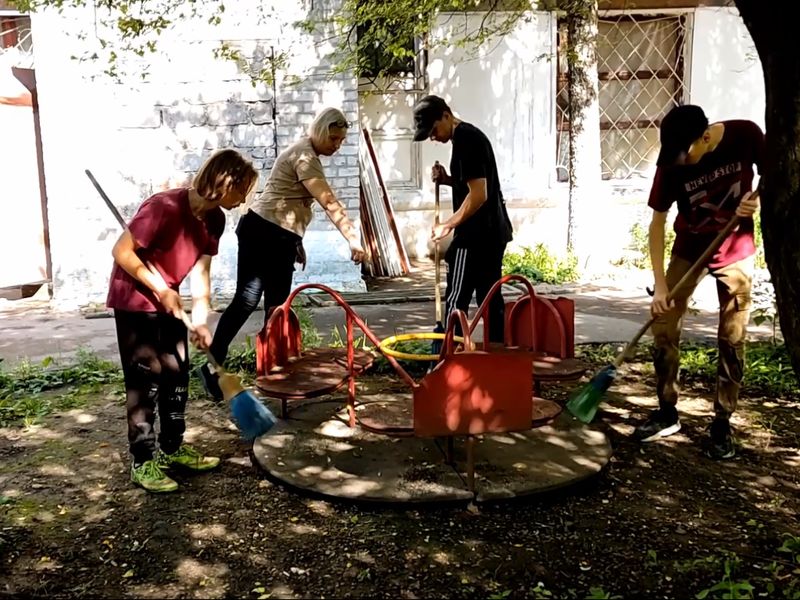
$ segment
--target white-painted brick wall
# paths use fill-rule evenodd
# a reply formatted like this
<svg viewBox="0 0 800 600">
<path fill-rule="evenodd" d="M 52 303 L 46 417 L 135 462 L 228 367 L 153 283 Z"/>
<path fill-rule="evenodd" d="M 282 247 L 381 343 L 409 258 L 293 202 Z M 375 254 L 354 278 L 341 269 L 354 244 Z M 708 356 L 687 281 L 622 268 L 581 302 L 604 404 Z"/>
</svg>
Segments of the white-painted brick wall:
<svg viewBox="0 0 800 600">
<path fill-rule="evenodd" d="M 252 0 L 242 0 L 235 7 L 243 27 L 213 28 L 178 25 L 176 35 L 162 36 L 158 54 L 126 63 L 136 75 L 137 64 L 148 65 L 151 75 L 149 82 L 133 76 L 116 84 L 101 74 L 103 66 L 69 59 L 70 55 L 80 56 L 94 47 L 95 16 L 90 7 L 34 14 L 33 27 L 36 38 L 36 63 L 48 197 L 55 303 L 68 308 L 105 300 L 112 261 L 109 251 L 120 230 L 82 172 L 89 167 L 125 216 L 129 218 L 144 198 L 165 186 L 185 183 L 214 150 L 233 146 L 249 158 L 260 171 L 260 191 L 278 153 L 304 134 L 317 111 L 326 106 L 339 106 L 351 122 L 358 124 L 356 79 L 345 74 L 330 77 L 330 63 L 315 43 L 330 36 L 330 31 L 319 32 L 316 40 L 290 27 L 284 29 L 281 47 L 302 49 L 290 57 L 288 74 L 279 72 L 275 87 L 260 82 L 255 86 L 232 62 L 213 59 L 212 52 L 221 39 L 236 42 L 235 35 L 242 35 L 241 46 L 252 56 L 269 54 L 269 40 L 255 40 L 262 28 L 268 35 L 275 33 L 266 25 L 256 26 L 251 14 L 263 5 Z M 364 290 L 359 268 L 350 263 L 348 245 L 319 210 L 305 239 L 310 267 L 295 278 L 296 284 L 312 280 L 344 290 Z M 348 213 L 358 226 L 358 179 L 350 174 L 357 165 L 358 133 L 354 127 L 342 148 L 325 166 L 334 190 L 349 208 Z M 235 287 L 237 245 L 234 230 L 243 209 L 229 213 L 219 252 L 212 265 L 212 291 L 219 297 L 231 295 Z M 340 0 L 314 1 L 314 10 L 331 14 Z M 297 73 L 305 74 L 298 86 L 288 77 Z M 288 10 L 281 0 L 273 0 L 281 12 Z"/>
</svg>

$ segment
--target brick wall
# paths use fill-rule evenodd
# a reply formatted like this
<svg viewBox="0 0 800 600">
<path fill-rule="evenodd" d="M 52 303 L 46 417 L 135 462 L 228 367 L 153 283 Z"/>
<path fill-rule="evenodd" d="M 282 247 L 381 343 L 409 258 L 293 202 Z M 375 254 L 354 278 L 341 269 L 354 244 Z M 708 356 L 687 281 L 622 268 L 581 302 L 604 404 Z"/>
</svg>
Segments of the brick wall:
<svg viewBox="0 0 800 600">
<path fill-rule="evenodd" d="M 161 36 L 158 54 L 137 60 L 149 72 L 145 82 L 136 77 L 137 63 L 129 62 L 129 76 L 117 83 L 100 74 L 103 66 L 71 60 L 69 55 L 82 55 L 91 45 L 91 36 L 81 40 L 74 32 L 92 31 L 93 17 L 91 10 L 74 9 L 34 15 L 33 28 L 36 39 L 36 66 L 40 99 L 54 276 L 54 299 L 59 306 L 72 307 L 104 300 L 111 265 L 110 248 L 120 231 L 82 172 L 89 167 L 124 214 L 130 217 L 144 198 L 164 187 L 185 183 L 215 149 L 233 147 L 251 159 L 260 172 L 259 191 L 267 177 L 277 154 L 302 135 L 318 110 L 328 105 L 341 107 L 351 121 L 358 123 L 356 81 L 345 75 L 332 76 L 321 51 L 297 53 L 273 85 L 256 85 L 232 62 L 212 57 L 220 39 L 241 44 L 244 54 L 264 53 L 271 41 L 257 38 L 263 29 L 218 31 L 212 28 L 205 37 Z M 309 261 L 307 270 L 297 275 L 295 284 L 313 281 L 346 290 L 364 289 L 359 269 L 350 263 L 348 246 L 323 215 L 318 214 L 305 239 Z M 358 223 L 357 129 L 353 131 L 338 154 L 325 162 L 332 188 L 347 206 L 351 217 Z M 218 255 L 212 265 L 212 290 L 220 303 L 234 291 L 237 247 L 234 230 L 243 209 L 230 212 Z M 294 39 L 283 38 L 284 45 L 304 49 L 315 48 L 315 39 L 289 27 Z M 236 4 L 242 23 L 249 23 L 248 16 L 257 3 L 249 1 Z M 327 0 L 320 5 L 331 11 L 339 0 Z M 292 76 L 303 74 L 299 85 Z M 320 32 L 319 39 L 331 32 Z M 230 35 L 241 35 L 239 42 Z"/>
</svg>

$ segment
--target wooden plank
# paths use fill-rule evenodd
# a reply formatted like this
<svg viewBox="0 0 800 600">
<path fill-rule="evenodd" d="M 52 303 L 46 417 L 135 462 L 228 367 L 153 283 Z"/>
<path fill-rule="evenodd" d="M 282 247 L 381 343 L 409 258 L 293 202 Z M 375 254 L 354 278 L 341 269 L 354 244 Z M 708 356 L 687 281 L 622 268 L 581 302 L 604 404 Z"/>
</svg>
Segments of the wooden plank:
<svg viewBox="0 0 800 600">
<path fill-rule="evenodd" d="M 379 267 L 378 271 L 381 275 L 390 276 L 402 275 L 404 271 L 400 253 L 403 248 L 398 248 L 391 231 L 385 209 L 385 205 L 381 198 L 381 190 L 375 163 L 369 153 L 367 144 L 364 140 L 364 131 L 362 128 L 362 143 L 359 147 L 360 176 L 365 198 L 365 204 L 377 248 L 375 264 Z"/>
<path fill-rule="evenodd" d="M 391 235 L 396 245 L 401 266 L 401 274 L 407 274 L 410 270 L 410 266 L 404 246 L 395 222 L 393 210 L 386 187 L 383 180 L 369 132 L 366 128 L 362 128 L 364 139 L 366 143 L 368 152 L 374 168 L 380 191 L 380 197 L 382 200 Z"/>
</svg>

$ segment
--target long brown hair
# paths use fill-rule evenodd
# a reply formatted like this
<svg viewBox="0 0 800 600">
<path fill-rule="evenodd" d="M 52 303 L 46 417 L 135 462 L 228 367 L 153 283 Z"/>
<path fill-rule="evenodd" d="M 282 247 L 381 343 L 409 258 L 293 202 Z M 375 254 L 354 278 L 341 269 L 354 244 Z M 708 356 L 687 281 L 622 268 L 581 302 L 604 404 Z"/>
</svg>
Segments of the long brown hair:
<svg viewBox="0 0 800 600">
<path fill-rule="evenodd" d="M 234 189 L 238 190 L 245 196 L 249 193 L 258 180 L 258 173 L 251 162 L 247 160 L 237 151 L 230 149 L 224 149 L 216 152 L 206 160 L 193 179 L 192 184 L 198 194 L 210 202 L 220 201 L 229 192 Z"/>
</svg>

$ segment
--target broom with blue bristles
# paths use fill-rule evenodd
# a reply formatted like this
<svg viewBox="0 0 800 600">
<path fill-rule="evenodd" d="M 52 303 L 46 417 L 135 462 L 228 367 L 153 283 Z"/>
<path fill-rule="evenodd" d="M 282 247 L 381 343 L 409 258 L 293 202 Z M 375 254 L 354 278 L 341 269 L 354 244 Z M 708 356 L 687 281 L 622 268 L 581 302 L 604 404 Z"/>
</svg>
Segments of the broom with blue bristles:
<svg viewBox="0 0 800 600">
<path fill-rule="evenodd" d="M 219 375 L 219 383 L 222 390 L 224 400 L 229 403 L 232 417 L 239 429 L 243 438 L 247 440 L 253 440 L 268 432 L 275 424 L 277 420 L 273 414 L 254 394 L 243 387 L 238 377 L 225 371 L 217 362 L 209 350 L 205 351 L 207 359 Z M 88 169 L 84 171 L 103 200 L 125 231 L 129 231 L 127 224 L 115 206 Z M 185 311 L 181 310 L 179 317 L 189 331 L 194 331 L 194 326 Z M 146 267 L 156 276 L 160 278 L 160 274 L 149 262 Z"/>
<path fill-rule="evenodd" d="M 228 372 L 218 363 L 209 350 L 205 350 L 206 358 L 218 374 L 220 387 L 223 393 L 223 400 L 229 404 L 232 417 L 239 429 L 243 438 L 247 440 L 253 440 L 265 434 L 276 424 L 277 420 L 273 413 L 251 392 L 243 387 L 239 378 Z M 194 331 L 194 326 L 185 311 L 181 311 L 181 319 L 189 331 Z"/>
<path fill-rule="evenodd" d="M 643 325 L 611 364 L 607 365 L 598 371 L 587 384 L 571 397 L 566 406 L 570 413 L 584 423 L 590 423 L 594 418 L 600 403 L 616 377 L 618 369 L 624 361 L 628 357 L 643 335 L 650 329 L 657 317 L 653 316 Z M 667 303 L 673 300 L 677 293 L 688 282 L 697 280 L 700 270 L 704 268 L 713 255 L 740 222 L 740 218 L 735 215 L 730 222 L 720 231 L 705 251 L 667 295 Z"/>
</svg>

